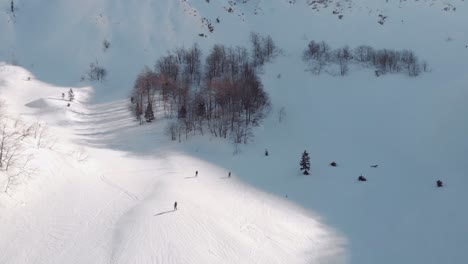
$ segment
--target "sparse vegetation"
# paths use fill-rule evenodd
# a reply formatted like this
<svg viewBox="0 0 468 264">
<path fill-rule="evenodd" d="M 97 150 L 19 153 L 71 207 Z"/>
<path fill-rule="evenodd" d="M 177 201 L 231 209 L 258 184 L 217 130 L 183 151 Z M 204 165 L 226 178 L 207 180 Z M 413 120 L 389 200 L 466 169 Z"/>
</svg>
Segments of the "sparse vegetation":
<svg viewBox="0 0 468 264">
<path fill-rule="evenodd" d="M 32 168 L 29 164 L 32 157 L 28 151 L 28 146 L 24 141 L 24 139 L 31 136 L 30 131 L 26 125 L 19 121 L 4 116 L 0 118 L 0 182 L 3 192 L 8 193 L 11 188 L 24 176 L 26 176 L 33 172 Z"/>
<path fill-rule="evenodd" d="M 339 74 L 343 76 L 348 73 L 350 63 L 360 64 L 366 66 L 374 67 L 376 76 L 379 76 L 386 73 L 395 73 L 406 72 L 410 77 L 418 76 L 422 69 L 427 72 L 428 66 L 427 62 L 420 63 L 418 58 L 412 50 L 396 50 L 384 49 L 376 50 L 369 46 L 362 45 L 352 50 L 347 46 L 334 50 L 332 50 L 328 44 L 324 42 L 316 42 L 312 40 L 309 42 L 308 46 L 303 53 L 303 60 L 309 63 L 312 73 L 319 74 L 326 68 L 329 73 L 333 73 L 328 66 L 339 65 Z"/>
<path fill-rule="evenodd" d="M 90 64 L 90 68 L 88 72 L 88 80 L 91 81 L 100 81 L 100 82 L 104 81 L 106 76 L 107 76 L 107 71 L 104 67 L 100 66 L 98 62 L 97 61 L 95 62 Z"/>
</svg>

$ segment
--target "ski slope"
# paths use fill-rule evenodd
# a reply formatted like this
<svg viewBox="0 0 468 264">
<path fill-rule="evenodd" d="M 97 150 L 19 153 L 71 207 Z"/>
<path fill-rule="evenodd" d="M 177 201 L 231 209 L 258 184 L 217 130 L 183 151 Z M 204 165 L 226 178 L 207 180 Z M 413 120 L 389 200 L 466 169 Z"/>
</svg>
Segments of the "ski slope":
<svg viewBox="0 0 468 264">
<path fill-rule="evenodd" d="M 165 149 L 147 156 L 136 156 L 109 148 L 97 148 L 92 141 L 99 138 L 102 143 L 135 124 L 126 108 L 127 102 L 117 102 L 106 106 L 107 112 L 101 111 L 103 106 L 88 106 L 75 101 L 70 108 L 60 98 L 61 91 L 66 92 L 66 87 L 49 87 L 37 81 L 22 79 L 29 74 L 21 68 L 2 65 L 1 81 L 8 76 L 8 81 L 1 94 L 11 99 L 11 108 L 26 117 L 46 119 L 62 135 L 60 143 L 49 150 L 44 150 L 36 161 L 38 167 L 37 178 L 23 187 L 24 197 L 2 195 L 2 203 L 6 210 L 2 215 L 2 234 L 0 263 L 222 263 L 302 263 L 306 260 L 328 263 L 340 263 L 345 259 L 344 246 L 345 240 L 331 228 L 321 223 L 317 216 L 283 198 L 263 192 L 242 183 L 234 173 L 230 179 L 224 169 L 189 155 L 180 152 L 167 141 L 164 135 L 154 138 L 162 143 L 156 147 Z M 77 94 L 77 100 L 87 98 L 87 89 L 81 89 Z M 179 210 L 173 210 L 173 202 L 178 201 Z M 21 85 L 26 97 L 15 88 Z M 86 147 L 79 148 L 80 142 L 89 142 Z M 144 136 L 147 140 L 151 138 L 149 129 Z M 199 177 L 194 177 L 195 170 L 199 170 Z M 123 126 L 116 130 L 116 122 Z M 33 98 L 40 98 L 28 103 L 24 103 Z"/>
<path fill-rule="evenodd" d="M 0 194 L 0 263 L 391 263 L 464 263 L 468 258 L 468 214 L 462 204 L 467 198 L 468 125 L 466 121 L 468 90 L 468 34 L 466 30 L 468 8 L 466 1 L 331 1 L 316 8 L 305 1 L 173 1 L 17 1 L 15 15 L 8 12 L 9 1 L 0 2 L 3 12 L 0 16 L 0 61 L 8 62 L 0 65 L 0 97 L 6 102 L 6 115 L 27 121 L 47 123 L 55 147 L 34 149 L 36 173 L 23 181 L 9 194 Z M 170 142 L 164 133 L 165 119 L 139 127 L 128 111 L 128 94 L 139 71 L 170 49 L 197 42 L 206 54 L 213 43 L 247 46 L 250 31 L 271 35 L 284 53 L 262 69 L 262 81 L 272 101 L 272 110 L 262 125 L 256 129 L 254 141 L 242 147 L 237 155 L 229 141 L 199 135 L 181 143 Z M 334 48 L 367 44 L 376 48 L 411 49 L 421 58 L 428 61 L 431 71 L 415 78 L 397 74 L 375 77 L 372 70 L 353 66 L 348 76 L 312 75 L 300 57 L 309 40 L 325 40 Z M 107 78 L 103 83 L 80 81 L 91 63 L 97 61 L 109 71 Z M 311 176 L 303 177 L 298 170 L 300 155 L 305 149 L 311 154 Z M 69 108 L 60 96 L 74 88 L 76 99 Z M 215 27 L 213 33 L 209 32 L 202 18 L 209 18 Z M 286 120 L 278 122 L 278 110 L 286 109 Z M 362 174 L 368 178 L 367 183 L 357 183 L 356 178 Z M 444 180 L 445 188 L 435 188 L 436 179 Z M 383 25 L 378 23 L 380 13 L 388 17 Z M 112 44 L 107 51 L 102 48 L 104 39 Z M 339 163 L 336 169 L 327 165 L 332 161 Z M 267 158 L 262 155 L 265 148 L 271 153 Z M 344 16 L 340 19 L 333 14 L 335 10 Z M 180 209 L 172 211 L 176 200 Z"/>
</svg>

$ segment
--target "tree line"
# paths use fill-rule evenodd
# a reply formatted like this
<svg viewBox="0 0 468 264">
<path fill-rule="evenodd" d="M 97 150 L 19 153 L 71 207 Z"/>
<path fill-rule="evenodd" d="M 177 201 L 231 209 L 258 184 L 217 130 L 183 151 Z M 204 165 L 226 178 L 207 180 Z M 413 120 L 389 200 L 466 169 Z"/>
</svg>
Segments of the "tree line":
<svg viewBox="0 0 468 264">
<path fill-rule="evenodd" d="M 313 72 L 318 75 L 323 71 L 328 69 L 327 66 L 334 65 L 338 65 L 340 75 L 345 76 L 349 71 L 349 63 L 358 63 L 365 66 L 374 67 L 376 76 L 387 73 L 398 73 L 403 72 L 407 74 L 411 77 L 417 76 L 423 71 L 428 71 L 428 66 L 426 62 L 420 62 L 418 58 L 413 51 L 409 50 L 375 49 L 366 45 L 361 45 L 354 49 L 350 49 L 348 45 L 334 50 L 324 41 L 318 42 L 311 40 L 303 53 L 302 59 L 309 63 Z"/>
<path fill-rule="evenodd" d="M 252 134 L 252 127 L 259 125 L 268 111 L 270 104 L 268 96 L 265 92 L 258 74 L 258 68 L 273 58 L 278 51 L 270 36 L 263 37 L 256 33 L 251 33 L 251 52 L 245 47 L 229 47 L 219 44 L 214 45 L 205 58 L 197 44 L 189 48 L 177 48 L 157 60 L 153 68 L 146 67 L 136 78 L 131 95 L 131 108 L 139 123 L 152 122 L 158 118 L 172 119 L 165 131 L 172 140 L 179 140 L 183 137 L 187 138 L 191 135 L 208 133 L 216 137 L 231 138 L 234 143 L 247 143 Z"/>
</svg>

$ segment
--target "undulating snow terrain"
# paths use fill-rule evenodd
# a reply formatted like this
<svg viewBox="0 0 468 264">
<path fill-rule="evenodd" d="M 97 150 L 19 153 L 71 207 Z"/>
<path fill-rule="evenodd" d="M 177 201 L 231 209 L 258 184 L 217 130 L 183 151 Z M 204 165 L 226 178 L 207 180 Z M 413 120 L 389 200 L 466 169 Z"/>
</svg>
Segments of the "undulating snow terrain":
<svg viewBox="0 0 468 264">
<path fill-rule="evenodd" d="M 116 0 L 86 0 L 14 1 L 13 13 L 10 0 L 1 0 L 0 6 L 0 89 L 2 124 L 36 124 L 35 131 L 47 131 L 21 140 L 30 159 L 31 172 L 16 178 L 8 189 L 8 172 L 0 171 L 0 263 L 360 263 L 465 263 L 468 259 L 468 213 L 464 206 L 468 196 L 468 138 L 468 28 L 468 3 L 462 0 L 374 1 L 247 0 L 243 1 L 161 0 L 130 1 Z M 165 133 L 166 120 L 157 115 L 157 121 L 139 126 L 129 109 L 129 94 L 137 75 L 145 65 L 152 67 L 157 59 L 171 49 L 197 43 L 205 54 L 216 43 L 247 46 L 251 31 L 271 36 L 283 53 L 262 68 L 261 79 L 271 101 L 271 111 L 262 124 L 254 130 L 254 140 L 236 150 L 229 140 L 206 136 L 195 136 L 181 142 L 172 142 Z M 369 45 L 375 48 L 410 49 L 429 64 L 429 70 L 416 77 L 399 74 L 388 74 L 376 77 L 372 69 L 351 64 L 347 77 L 334 74 L 313 75 L 300 57 L 310 40 L 325 41 L 333 47 Z M 85 76 L 91 63 L 102 65 L 109 72 L 104 82 L 89 82 Z M 300 155 L 305 149 L 311 156 L 311 176 L 303 176 L 299 170 Z M 69 104 L 63 96 L 72 88 L 76 99 Z M 435 188 L 436 179 L 444 180 L 444 188 Z M 278 113 L 282 108 L 287 113 L 280 123 Z M 355 180 L 361 174 L 366 176 L 367 183 Z M 172 210 L 176 200 L 179 210 Z M 336 160 L 337 168 L 328 165 Z M 111 46 L 102 47 L 106 39 Z M 262 155 L 266 147 L 270 156 Z"/>
</svg>

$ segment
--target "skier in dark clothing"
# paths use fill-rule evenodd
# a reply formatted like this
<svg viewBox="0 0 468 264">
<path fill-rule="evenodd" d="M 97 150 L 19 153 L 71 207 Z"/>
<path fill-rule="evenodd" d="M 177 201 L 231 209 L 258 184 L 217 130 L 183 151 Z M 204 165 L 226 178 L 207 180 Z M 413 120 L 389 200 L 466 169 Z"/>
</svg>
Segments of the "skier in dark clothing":
<svg viewBox="0 0 468 264">
<path fill-rule="evenodd" d="M 175 201 L 174 206 L 174 210 L 177 210 L 177 201 Z"/>
<path fill-rule="evenodd" d="M 228 178 L 232 177 L 231 176 L 231 172 L 228 173 Z"/>
<path fill-rule="evenodd" d="M 198 171 L 196 171 L 195 176 L 196 178 L 198 175 Z"/>
<path fill-rule="evenodd" d="M 269 154 L 268 150 L 266 148 L 265 150 L 265 156 L 268 156 Z"/>
</svg>

